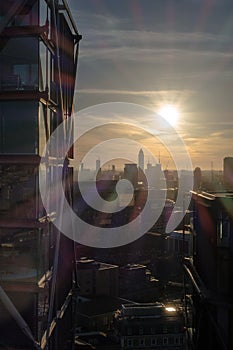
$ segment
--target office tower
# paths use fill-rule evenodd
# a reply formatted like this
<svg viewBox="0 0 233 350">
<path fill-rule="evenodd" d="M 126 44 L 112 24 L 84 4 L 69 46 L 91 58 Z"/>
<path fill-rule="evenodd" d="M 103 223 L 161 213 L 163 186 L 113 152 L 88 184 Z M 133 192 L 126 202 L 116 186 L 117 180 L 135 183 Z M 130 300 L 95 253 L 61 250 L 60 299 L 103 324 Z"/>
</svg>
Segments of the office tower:
<svg viewBox="0 0 233 350">
<path fill-rule="evenodd" d="M 96 162 L 96 174 L 99 172 L 100 168 L 100 159 L 97 159 Z"/>
<path fill-rule="evenodd" d="M 233 157 L 225 157 L 224 160 L 224 183 L 227 189 L 232 190 L 233 190 Z"/>
<path fill-rule="evenodd" d="M 140 149 L 138 156 L 138 164 L 142 171 L 144 170 L 144 153 L 142 149 Z"/>
<path fill-rule="evenodd" d="M 72 202 L 72 170 L 68 160 L 74 156 L 71 148 L 64 164 L 58 157 L 51 159 L 63 145 L 68 137 L 72 137 L 72 126 L 64 129 L 64 138 L 60 140 L 54 153 L 42 158 L 43 149 L 51 134 L 62 121 L 71 117 L 73 106 L 79 35 L 66 1 L 24 0 L 5 0 L 0 2 L 0 154 L 0 197 L 0 348 L 21 349 L 72 349 L 73 289 L 74 243 L 56 229 L 52 222 L 57 213 L 46 212 L 42 204 L 39 189 L 39 167 L 41 163 L 55 185 L 50 200 L 56 200 L 56 172 L 59 166 L 63 166 L 63 176 L 65 193 L 68 201 Z"/>
<path fill-rule="evenodd" d="M 160 189 L 162 184 L 163 175 L 161 167 L 161 164 L 159 163 L 153 166 L 153 165 L 149 163 L 147 164 L 147 168 L 145 171 L 148 181 L 148 187 L 152 187 Z"/>
<path fill-rule="evenodd" d="M 193 287 L 192 299 L 190 305 L 193 312 L 192 338 L 195 349 L 204 349 L 209 350 L 216 349 L 220 350 L 233 348 L 233 337 L 232 333 L 233 315 L 233 301 L 232 297 L 233 277 L 233 220 L 232 216 L 233 206 L 233 195 L 229 193 L 218 193 L 194 192 L 192 205 L 193 213 L 193 228 L 194 246 L 193 259 L 184 259 L 184 267 L 188 278 Z M 191 329 L 191 325 L 187 325 L 188 329 Z"/>
<path fill-rule="evenodd" d="M 138 154 L 138 180 L 141 184 L 145 185 L 146 183 L 144 172 L 144 153 L 142 149 L 141 148 Z"/>
<path fill-rule="evenodd" d="M 193 185 L 194 190 L 199 190 L 201 187 L 202 176 L 201 169 L 198 167 L 197 166 L 194 170 L 194 187 Z"/>
<path fill-rule="evenodd" d="M 137 164 L 131 163 L 127 164 L 125 164 L 124 171 L 124 178 L 130 181 L 134 188 L 135 189 L 136 189 L 138 181 L 138 173 Z"/>
</svg>

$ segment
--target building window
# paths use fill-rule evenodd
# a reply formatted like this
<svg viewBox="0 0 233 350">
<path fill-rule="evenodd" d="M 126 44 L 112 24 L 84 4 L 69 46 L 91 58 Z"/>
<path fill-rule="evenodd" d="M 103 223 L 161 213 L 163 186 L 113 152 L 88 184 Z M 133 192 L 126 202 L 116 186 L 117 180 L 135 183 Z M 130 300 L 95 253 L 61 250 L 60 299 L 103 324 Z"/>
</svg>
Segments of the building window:
<svg viewBox="0 0 233 350">
<path fill-rule="evenodd" d="M 140 347 L 141 346 L 144 346 L 145 344 L 145 339 L 143 338 L 141 338 L 139 342 Z"/>
<path fill-rule="evenodd" d="M 127 333 L 128 335 L 132 335 L 132 328 L 130 327 L 127 328 Z"/>
<path fill-rule="evenodd" d="M 143 333 L 143 327 L 140 327 L 139 330 L 139 335 L 142 335 Z"/>
<path fill-rule="evenodd" d="M 169 344 L 172 345 L 174 344 L 174 337 L 169 337 Z"/>
<path fill-rule="evenodd" d="M 30 37 L 23 38 L 11 38 L 6 44 L 2 50 L 0 60 L 1 69 L 0 86 L 1 90 L 33 90 L 38 89 L 39 69 L 39 42 L 38 38 Z"/>
<path fill-rule="evenodd" d="M 127 346 L 130 347 L 132 346 L 132 339 L 127 339 Z"/>
<path fill-rule="evenodd" d="M 104 316 L 103 321 L 104 325 L 107 326 L 108 324 L 108 316 Z"/>
<path fill-rule="evenodd" d="M 37 101 L 23 100 L 25 101 L 1 101 L 0 104 L 0 153 L 10 154 L 14 153 L 19 154 L 36 154 L 38 151 L 38 114 L 39 106 Z"/>
<path fill-rule="evenodd" d="M 168 343 L 168 339 L 169 338 L 165 337 L 163 339 L 163 345 L 167 345 Z"/>
<path fill-rule="evenodd" d="M 151 345 L 156 345 L 156 340 L 157 339 L 153 338 L 151 340 Z"/>
</svg>

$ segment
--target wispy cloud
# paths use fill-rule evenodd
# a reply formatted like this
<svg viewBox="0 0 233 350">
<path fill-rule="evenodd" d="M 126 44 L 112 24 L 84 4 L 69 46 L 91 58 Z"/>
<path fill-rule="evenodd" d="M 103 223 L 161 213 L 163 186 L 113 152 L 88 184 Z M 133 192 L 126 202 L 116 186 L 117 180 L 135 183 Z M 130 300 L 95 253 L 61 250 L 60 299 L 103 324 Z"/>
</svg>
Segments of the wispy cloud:
<svg viewBox="0 0 233 350">
<path fill-rule="evenodd" d="M 113 1 L 101 1 L 97 8 L 93 2 L 82 3 L 78 5 L 82 10 L 72 12 L 77 19 L 83 39 L 80 44 L 79 79 L 77 93 L 80 107 L 111 101 L 125 101 L 141 104 L 154 108 L 161 102 L 172 101 L 180 103 L 181 111 L 179 130 L 188 146 L 196 164 L 206 157 L 207 161 L 222 157 L 232 151 L 231 140 L 233 136 L 232 111 L 233 70 L 232 41 L 233 30 L 232 23 L 232 12 L 233 4 L 231 0 L 214 0 L 210 2 L 209 12 L 205 12 L 206 8 L 201 0 L 181 0 L 174 3 L 174 22 L 170 23 L 167 17 L 165 1 L 139 1 L 141 10 L 141 20 L 139 24 L 130 11 L 131 7 L 125 1 L 121 1 L 121 7 Z"/>
<path fill-rule="evenodd" d="M 80 88 L 82 89 L 78 89 L 75 91 L 79 94 L 100 94 L 119 95 L 127 95 L 140 96 L 144 97 L 147 96 L 151 97 L 165 95 L 172 94 L 176 94 L 182 92 L 179 90 L 153 90 L 155 91 L 147 90 L 140 90 L 142 91 L 134 90 L 126 90 L 106 89 L 96 89 L 91 88 L 87 89 L 84 89 Z M 191 90 L 183 90 L 184 95 L 185 94 L 191 94 L 194 92 Z"/>
</svg>

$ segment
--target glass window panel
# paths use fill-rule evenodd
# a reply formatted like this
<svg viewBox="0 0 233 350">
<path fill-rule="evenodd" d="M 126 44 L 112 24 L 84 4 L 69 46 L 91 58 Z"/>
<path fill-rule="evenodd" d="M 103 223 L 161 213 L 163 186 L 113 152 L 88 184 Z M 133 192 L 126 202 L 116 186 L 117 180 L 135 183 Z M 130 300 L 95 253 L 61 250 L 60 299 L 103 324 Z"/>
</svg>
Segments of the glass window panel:
<svg viewBox="0 0 233 350">
<path fill-rule="evenodd" d="M 13 38 L 7 41 L 1 52 L 0 59 L 1 72 L 0 73 L 0 86 L 1 90 L 38 90 L 38 69 L 39 43 L 38 38 L 27 37 L 25 38 Z"/>
<path fill-rule="evenodd" d="M 47 120 L 47 114 L 46 107 L 41 104 L 40 103 L 39 114 L 39 150 L 38 152 L 41 156 L 46 144 L 46 129 L 48 133 L 49 135 L 49 131 L 48 126 L 49 128 L 49 123 Z"/>
<path fill-rule="evenodd" d="M 53 74 L 54 69 L 53 64 L 54 66 L 54 61 L 50 51 L 48 49 L 44 44 L 43 42 L 40 42 L 40 52 L 39 73 L 39 89 L 42 91 L 46 89 L 46 87 L 48 87 L 50 91 L 50 98 L 54 100 L 53 101 L 57 102 L 57 98 L 55 97 L 57 93 L 55 84 L 53 80 L 54 80 L 54 72 Z"/>
<path fill-rule="evenodd" d="M 24 8 L 21 9 L 20 14 L 18 10 L 17 13 L 17 14 L 13 16 L 11 22 L 10 21 L 10 26 L 23 26 L 34 25 L 38 25 L 39 21 L 39 9 L 38 5 L 39 5 L 38 1 L 34 0 L 32 5 L 30 2 L 27 2 L 24 7 Z M 8 10 L 9 12 L 12 6 L 12 5 L 11 3 L 8 7 Z M 19 5 L 21 5 L 20 3 L 19 1 Z"/>
<path fill-rule="evenodd" d="M 40 0 L 40 20 L 39 18 L 40 24 L 41 26 L 46 24 L 46 20 L 48 19 L 49 23 L 51 23 L 51 11 L 47 4 L 48 3 L 44 0 Z M 48 18 L 47 19 L 47 14 L 48 14 Z"/>
<path fill-rule="evenodd" d="M 0 152 L 8 154 L 36 154 L 38 150 L 38 126 L 37 128 L 38 103 L 34 101 L 5 101 L 0 103 L 0 121 L 1 131 Z"/>
<path fill-rule="evenodd" d="M 19 228 L 9 229 L 4 228 L 0 230 L 0 280 L 12 282 L 17 280 L 21 282 L 34 281 L 38 281 L 49 268 L 48 261 L 48 234 L 46 233 L 46 229 L 17 229 Z"/>
</svg>

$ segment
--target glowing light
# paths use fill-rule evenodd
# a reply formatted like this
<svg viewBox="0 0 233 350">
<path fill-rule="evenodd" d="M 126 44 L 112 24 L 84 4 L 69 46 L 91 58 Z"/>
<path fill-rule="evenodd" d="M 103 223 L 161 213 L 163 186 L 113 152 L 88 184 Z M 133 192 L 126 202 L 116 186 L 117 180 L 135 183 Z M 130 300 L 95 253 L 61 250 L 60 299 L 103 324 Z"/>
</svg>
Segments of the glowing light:
<svg viewBox="0 0 233 350">
<path fill-rule="evenodd" d="M 177 122 L 179 115 L 179 113 L 176 107 L 168 104 L 168 105 L 163 106 L 159 111 L 158 114 L 165 118 L 172 126 L 175 126 Z"/>
<path fill-rule="evenodd" d="M 165 310 L 169 312 L 174 312 L 177 310 L 173 307 L 166 307 Z"/>
</svg>

